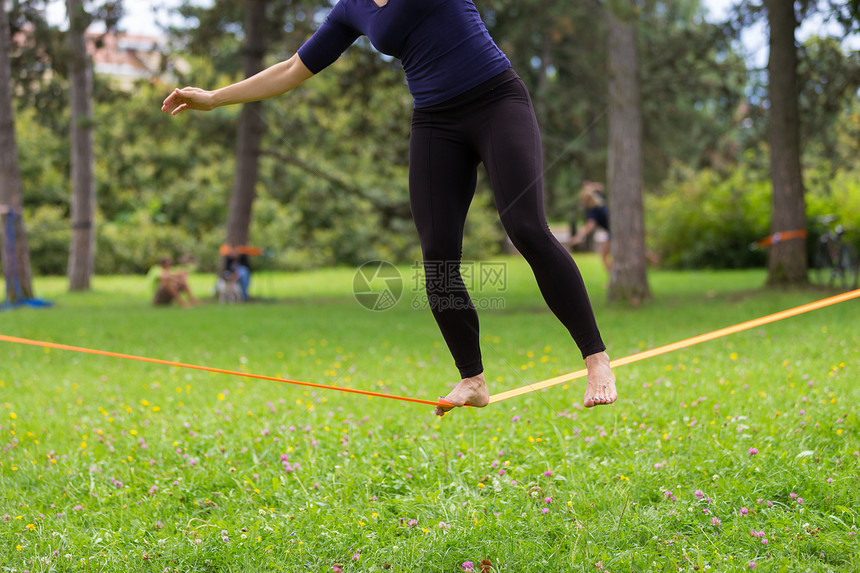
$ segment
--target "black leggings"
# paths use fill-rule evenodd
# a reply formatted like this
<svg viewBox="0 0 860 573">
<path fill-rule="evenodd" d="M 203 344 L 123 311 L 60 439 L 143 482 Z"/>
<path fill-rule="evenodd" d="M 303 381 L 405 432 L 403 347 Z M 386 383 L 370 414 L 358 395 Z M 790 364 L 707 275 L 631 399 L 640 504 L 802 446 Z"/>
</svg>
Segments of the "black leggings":
<svg viewBox="0 0 860 573">
<path fill-rule="evenodd" d="M 482 373 L 478 317 L 460 274 L 463 232 L 466 216 L 475 191 L 478 165 L 483 162 L 487 170 L 502 223 L 513 243 L 532 268 L 543 296 L 552 311 L 569 331 L 584 357 L 605 350 L 582 278 L 571 256 L 551 234 L 544 213 L 542 189 L 542 154 L 539 130 L 527 89 L 512 68 L 444 104 L 414 110 L 412 121 L 409 180 L 411 206 L 423 253 L 428 302 L 462 378 Z"/>
</svg>

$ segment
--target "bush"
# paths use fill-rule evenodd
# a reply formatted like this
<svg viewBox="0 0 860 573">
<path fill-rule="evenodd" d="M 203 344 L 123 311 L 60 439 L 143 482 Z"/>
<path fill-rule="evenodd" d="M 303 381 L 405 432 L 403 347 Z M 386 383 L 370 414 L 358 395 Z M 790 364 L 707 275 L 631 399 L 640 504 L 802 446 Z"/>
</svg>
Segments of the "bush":
<svg viewBox="0 0 860 573">
<path fill-rule="evenodd" d="M 671 268 L 744 268 L 761 266 L 766 263 L 766 251 L 750 249 L 750 245 L 769 234 L 771 182 L 755 177 L 740 167 L 723 180 L 715 171 L 706 170 L 696 173 L 679 169 L 668 180 L 661 195 L 647 197 L 647 226 L 651 240 L 651 246 L 660 256 L 665 265 Z"/>
<path fill-rule="evenodd" d="M 836 218 L 833 224 L 841 224 L 845 231 L 844 240 L 851 243 L 860 251 L 860 172 L 841 170 L 825 182 L 806 191 L 807 214 L 811 222 L 809 228 L 810 232 L 809 241 L 811 253 L 813 246 L 827 229 L 827 225 L 820 223 L 819 219 L 833 214 Z M 810 171 L 807 180 L 816 180 L 817 171 Z"/>
<path fill-rule="evenodd" d="M 43 205 L 34 209 L 25 211 L 25 222 L 32 272 L 37 275 L 64 275 L 67 269 L 71 236 L 70 224 L 67 216 L 65 207 L 54 205 Z"/>
<path fill-rule="evenodd" d="M 739 166 L 726 177 L 711 170 L 696 172 L 679 169 L 669 178 L 661 194 L 646 197 L 646 215 L 650 247 L 660 255 L 664 265 L 670 268 L 697 269 L 707 268 L 722 269 L 758 267 L 767 265 L 767 249 L 751 249 L 750 245 L 770 235 L 772 182 L 748 167 Z M 845 240 L 860 245 L 860 171 L 823 172 L 825 168 L 807 168 L 804 179 L 807 183 L 806 198 L 810 250 L 827 227 L 815 221 L 823 216 L 834 214 L 846 230 Z"/>
<path fill-rule="evenodd" d="M 199 242 L 198 238 L 192 236 L 183 229 L 179 227 L 155 223 L 146 211 L 138 211 L 128 221 L 103 223 L 98 227 L 96 259 L 96 273 L 103 274 L 128 273 L 144 273 L 158 262 L 159 257 L 169 256 L 176 260 L 182 255 L 194 254 L 194 248 Z"/>
</svg>

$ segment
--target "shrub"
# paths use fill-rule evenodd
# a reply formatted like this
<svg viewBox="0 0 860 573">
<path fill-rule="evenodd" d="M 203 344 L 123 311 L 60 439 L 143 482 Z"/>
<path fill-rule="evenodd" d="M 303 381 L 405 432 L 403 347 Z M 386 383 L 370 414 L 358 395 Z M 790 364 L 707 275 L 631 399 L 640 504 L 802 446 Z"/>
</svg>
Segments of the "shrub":
<svg viewBox="0 0 860 573">
<path fill-rule="evenodd" d="M 711 169 L 695 173 L 679 169 L 668 180 L 661 195 L 647 197 L 647 224 L 653 248 L 660 256 L 665 265 L 671 268 L 744 268 L 760 266 L 766 262 L 766 251 L 750 250 L 750 245 L 769 234 L 770 206 L 770 184 L 768 180 L 756 178 L 742 169 L 738 169 L 724 179 Z"/>
<path fill-rule="evenodd" d="M 31 271 L 37 275 L 62 275 L 66 273 L 68 262 L 71 235 L 70 226 L 65 207 L 54 205 L 43 205 L 33 209 L 25 210 L 25 221 L 28 245 L 30 251 Z"/>
<path fill-rule="evenodd" d="M 646 196 L 646 215 L 650 247 L 660 255 L 664 265 L 670 268 L 698 269 L 705 268 L 724 269 L 766 266 L 768 253 L 766 249 L 751 249 L 750 245 L 770 235 L 772 187 L 768 178 L 745 166 L 739 166 L 728 175 L 720 175 L 711 169 L 698 172 L 679 169 L 668 179 L 661 194 Z M 806 198 L 810 250 L 827 227 L 815 221 L 826 215 L 835 215 L 846 231 L 845 240 L 860 245 L 860 171 L 839 171 L 835 173 L 821 173 L 815 168 L 807 168 L 804 179 L 807 183 Z"/>
</svg>

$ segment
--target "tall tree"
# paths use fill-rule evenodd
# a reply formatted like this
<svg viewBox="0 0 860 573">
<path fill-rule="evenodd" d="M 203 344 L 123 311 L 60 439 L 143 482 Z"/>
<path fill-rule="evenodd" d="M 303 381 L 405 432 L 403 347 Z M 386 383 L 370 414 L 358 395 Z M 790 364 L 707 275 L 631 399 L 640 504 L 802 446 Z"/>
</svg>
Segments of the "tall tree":
<svg viewBox="0 0 860 573">
<path fill-rule="evenodd" d="M 609 299 L 626 301 L 636 304 L 651 297 L 647 277 L 642 188 L 642 119 L 638 65 L 635 3 L 630 0 L 618 0 L 607 4 L 608 41 L 607 64 L 609 80 L 609 143 L 607 169 L 607 180 L 609 191 L 609 208 L 612 219 L 612 266 L 610 274 Z"/>
<path fill-rule="evenodd" d="M 261 141 L 265 132 L 265 122 L 263 116 L 263 101 L 244 103 L 239 121 L 236 151 L 236 166 L 235 177 L 228 215 L 226 238 L 227 243 L 242 245 L 247 244 L 250 232 L 251 216 L 258 178 Z M 245 39 L 242 51 L 242 63 L 245 77 L 250 77 L 263 69 L 263 61 L 266 49 L 266 7 L 269 0 L 249 0 L 244 3 L 244 27 Z"/>
<path fill-rule="evenodd" d="M 2 260 L 4 275 L 6 279 L 6 299 L 14 303 L 19 298 L 33 298 L 29 252 L 23 217 L 21 172 L 19 167 L 12 99 L 13 95 L 10 63 L 11 45 L 10 28 L 5 7 L 0 3 L 0 224 L 0 245 L 2 245 Z M 15 237 L 14 251 L 8 241 L 6 230 L 10 223 Z"/>
<path fill-rule="evenodd" d="M 86 48 L 85 33 L 92 19 L 86 11 L 82 0 L 66 0 L 69 23 L 67 42 L 68 55 L 69 89 L 71 109 L 70 129 L 72 194 L 71 203 L 71 217 L 72 233 L 68 269 L 69 288 L 73 291 L 89 290 L 91 277 L 94 271 L 95 243 L 95 225 L 96 191 L 94 173 L 92 91 L 92 64 Z"/>
<path fill-rule="evenodd" d="M 315 26 L 317 11 L 330 10 L 330 5 L 320 1 L 273 2 L 269 0 L 216 0 L 206 7 L 202 7 L 196 2 L 185 0 L 177 10 L 188 19 L 189 24 L 171 29 L 172 34 L 180 39 L 191 53 L 203 55 L 211 60 L 217 72 L 233 75 L 240 71 L 246 78 L 262 70 L 269 44 L 283 47 L 276 56 L 287 58 L 309 36 Z M 226 227 L 226 241 L 243 245 L 249 241 L 253 207 L 258 183 L 262 142 L 267 129 L 263 114 L 263 102 L 253 102 L 242 106 L 236 133 L 236 168 Z"/>
<path fill-rule="evenodd" d="M 769 38 L 770 52 L 768 66 L 770 110 L 769 138 L 771 150 L 770 169 L 773 187 L 771 232 L 776 233 L 806 228 L 806 210 L 801 166 L 800 137 L 799 91 L 797 77 L 797 47 L 795 41 L 795 32 L 798 22 L 793 1 L 781 0 L 765 0 L 770 33 Z M 770 250 L 767 282 L 771 285 L 779 285 L 803 283 L 807 281 L 807 258 L 806 247 L 803 241 L 790 240 L 775 243 Z"/>
</svg>

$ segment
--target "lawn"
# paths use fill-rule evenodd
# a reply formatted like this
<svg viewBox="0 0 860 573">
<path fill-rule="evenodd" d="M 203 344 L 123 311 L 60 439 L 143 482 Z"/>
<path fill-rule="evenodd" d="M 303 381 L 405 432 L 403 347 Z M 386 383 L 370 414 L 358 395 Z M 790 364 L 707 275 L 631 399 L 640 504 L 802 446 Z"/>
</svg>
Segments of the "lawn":
<svg viewBox="0 0 860 573">
<path fill-rule="evenodd" d="M 491 571 L 860 571 L 860 445 L 857 404 L 860 399 L 860 302 L 854 300 L 617 369 L 621 399 L 611 407 L 583 410 L 581 380 L 476 409 L 457 410 L 439 420 L 430 406 L 0 341 L 0 571 L 174 572 L 357 571 L 428 572 Z M 456 371 L 429 311 L 422 306 L 413 270 L 403 266 L 403 294 L 396 307 L 373 313 L 353 298 L 354 269 L 255 275 L 251 293 L 264 300 L 244 305 L 220 305 L 211 300 L 196 308 L 152 308 L 142 277 L 95 277 L 93 292 L 68 294 L 61 278 L 38 279 L 37 292 L 56 306 L 0 313 L 1 334 L 253 373 L 433 400 L 455 382 Z M 605 304 L 605 276 L 596 257 L 578 257 L 610 355 L 617 358 L 826 297 L 832 292 L 764 290 L 764 271 L 651 273 L 654 301 L 635 309 Z M 546 309 L 527 266 L 517 258 L 499 259 L 502 275 L 481 283 L 482 264 L 474 264 L 486 372 L 492 394 L 582 368 L 582 361 L 563 328 Z M 215 281 L 200 274 L 191 283 L 199 295 L 208 296 Z"/>
</svg>

